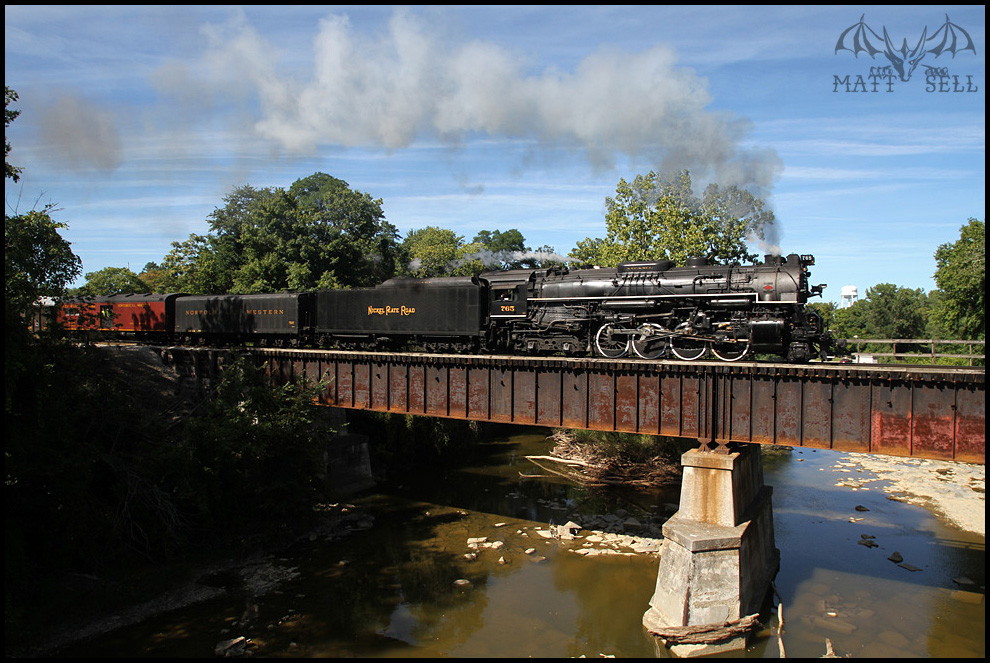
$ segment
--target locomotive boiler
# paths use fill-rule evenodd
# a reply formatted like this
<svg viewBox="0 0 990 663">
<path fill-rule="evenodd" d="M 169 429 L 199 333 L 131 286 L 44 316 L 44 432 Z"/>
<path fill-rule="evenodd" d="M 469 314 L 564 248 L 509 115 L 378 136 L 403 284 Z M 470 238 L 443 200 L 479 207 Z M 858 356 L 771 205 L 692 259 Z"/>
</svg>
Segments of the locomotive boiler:
<svg viewBox="0 0 990 663">
<path fill-rule="evenodd" d="M 832 341 L 816 312 L 804 306 L 810 296 L 820 295 L 825 285 L 810 286 L 808 267 L 814 264 L 813 256 L 792 254 L 786 257 L 768 256 L 762 266 L 708 266 L 703 258 L 693 258 L 680 268 L 665 260 L 620 263 L 616 268 L 581 270 L 535 270 L 481 274 L 491 290 L 490 339 L 496 346 L 521 353 L 595 354 L 612 359 L 630 355 L 653 360 L 669 355 L 684 360 L 697 360 L 710 353 L 722 361 L 736 361 L 752 353 L 775 354 L 794 362 L 807 361 L 816 356 L 824 357 Z"/>
</svg>

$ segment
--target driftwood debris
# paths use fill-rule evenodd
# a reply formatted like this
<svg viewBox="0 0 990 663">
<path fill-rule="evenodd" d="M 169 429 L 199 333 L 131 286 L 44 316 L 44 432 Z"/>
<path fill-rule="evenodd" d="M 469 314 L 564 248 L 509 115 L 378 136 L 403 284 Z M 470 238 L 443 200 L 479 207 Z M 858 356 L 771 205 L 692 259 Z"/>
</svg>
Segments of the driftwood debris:
<svg viewBox="0 0 990 663">
<path fill-rule="evenodd" d="M 539 460 L 545 460 L 552 461 L 568 465 L 572 465 L 585 467 L 589 467 L 590 463 L 580 460 L 563 458 L 546 455 L 533 455 L 531 456 L 525 456 L 525 458 L 532 461 Z"/>
<path fill-rule="evenodd" d="M 585 462 L 549 456 L 526 456 L 525 458 L 542 469 L 550 473 L 558 475 L 580 484 L 596 486 L 606 485 L 606 483 L 590 479 L 579 471 L 568 469 L 570 467 L 588 467 L 589 465 Z M 548 465 L 545 461 L 551 461 L 565 466 L 562 468 L 555 468 Z"/>
<path fill-rule="evenodd" d="M 656 630 L 649 629 L 650 633 L 662 639 L 668 647 L 683 644 L 715 644 L 736 638 L 746 636 L 765 627 L 758 620 L 758 615 L 754 614 L 738 620 L 716 624 L 676 627 L 668 627 Z"/>
<path fill-rule="evenodd" d="M 550 455 L 527 456 L 528 460 L 545 470 L 588 486 L 602 486 L 613 485 L 650 487 L 674 481 L 680 476 L 680 467 L 676 458 L 665 453 L 658 453 L 656 448 L 637 443 L 617 445 L 611 443 L 577 442 L 573 433 L 562 429 L 557 429 L 548 439 L 555 444 Z"/>
</svg>

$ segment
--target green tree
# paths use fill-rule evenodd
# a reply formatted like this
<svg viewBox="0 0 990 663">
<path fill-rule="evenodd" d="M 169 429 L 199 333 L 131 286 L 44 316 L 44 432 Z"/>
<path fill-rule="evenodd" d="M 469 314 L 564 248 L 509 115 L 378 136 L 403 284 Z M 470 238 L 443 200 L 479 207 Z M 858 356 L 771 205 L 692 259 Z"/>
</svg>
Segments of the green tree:
<svg viewBox="0 0 990 663">
<path fill-rule="evenodd" d="M 23 169 L 13 166 L 6 160 L 11 150 L 11 145 L 6 136 L 6 129 L 20 114 L 19 110 L 10 109 L 10 104 L 18 100 L 17 92 L 5 86 L 5 179 L 10 179 L 16 183 Z"/>
<path fill-rule="evenodd" d="M 29 332 L 27 323 L 42 312 L 35 305 L 45 298 L 60 299 L 69 283 L 81 272 L 81 261 L 73 253 L 69 244 L 58 233 L 65 225 L 53 220 L 46 210 L 11 216 L 5 215 L 5 334 L 4 343 L 5 365 L 5 413 L 10 415 L 18 409 L 13 400 L 18 395 L 30 390 L 28 384 L 46 374 L 50 363 L 47 352 Z M 5 439 L 5 450 L 10 448 Z"/>
<path fill-rule="evenodd" d="M 409 275 L 420 278 L 427 277 L 447 276 L 451 274 L 464 246 L 463 238 L 450 230 L 432 226 L 410 231 L 403 241 L 403 250 L 408 255 L 409 261 L 407 268 Z"/>
<path fill-rule="evenodd" d="M 570 252 L 569 257 L 580 267 L 584 267 L 589 268 L 595 266 L 601 266 L 600 262 L 608 242 L 602 238 L 589 238 L 577 242 L 576 246 Z"/>
<path fill-rule="evenodd" d="M 494 252 L 522 252 L 530 250 L 525 245 L 525 240 L 521 232 L 516 229 L 510 229 L 504 232 L 497 230 L 492 231 L 484 230 L 479 232 L 475 237 L 473 241 Z"/>
<path fill-rule="evenodd" d="M 149 292 L 158 293 L 163 293 L 171 291 L 168 287 L 168 283 L 165 271 L 157 262 L 152 261 L 145 264 L 142 270 L 138 275 L 138 278 L 147 285 Z"/>
<path fill-rule="evenodd" d="M 75 294 L 83 296 L 90 295 L 110 295 L 140 293 L 146 293 L 151 292 L 151 288 L 127 267 L 107 267 L 98 271 L 85 274 L 86 283 L 78 289 Z"/>
<path fill-rule="evenodd" d="M 949 337 L 972 340 L 985 339 L 985 221 L 970 218 L 960 230 L 960 237 L 956 242 L 943 244 L 935 252 L 937 269 L 934 277 L 941 294 L 932 312 L 933 322 Z"/>
<path fill-rule="evenodd" d="M 924 337 L 927 330 L 928 306 L 928 298 L 923 290 L 906 288 L 887 283 L 882 283 L 868 289 L 865 298 L 858 301 L 848 308 L 835 310 L 835 318 L 837 337 L 844 338 L 903 339 Z"/>
<path fill-rule="evenodd" d="M 184 431 L 168 445 L 163 445 L 157 458 L 161 480 L 189 514 L 210 532 L 239 539 L 246 536 L 256 536 L 266 529 L 300 520 L 300 506 L 311 505 L 319 487 L 319 475 L 327 470 L 323 453 L 332 430 L 325 422 L 318 420 L 322 413 L 312 404 L 324 384 L 308 382 L 280 385 L 271 384 L 265 371 L 241 359 L 227 365 L 204 414 L 187 420 Z"/>
<path fill-rule="evenodd" d="M 304 248 L 299 255 L 313 266 L 313 273 L 318 287 L 331 287 L 335 285 L 350 287 L 375 285 L 394 275 L 397 266 L 399 238 L 397 228 L 385 220 L 381 199 L 374 199 L 368 194 L 351 189 L 346 182 L 321 172 L 295 181 L 288 191 L 306 215 L 303 226 Z"/>
<path fill-rule="evenodd" d="M 682 171 L 673 177 L 652 171 L 645 175 L 637 175 L 631 184 L 620 178 L 615 197 L 606 199 L 606 237 L 602 240 L 588 238 L 579 243 L 572 254 L 580 260 L 604 266 L 614 266 L 622 261 L 668 259 L 682 265 L 687 257 L 703 256 L 713 263 L 725 264 L 755 260 L 758 256 L 747 249 L 747 241 L 764 238 L 766 232 L 774 222 L 774 216 L 762 200 L 745 190 L 735 186 L 723 187 L 713 183 L 707 187 L 701 197 L 695 196 L 689 171 Z"/>
<path fill-rule="evenodd" d="M 526 245 L 524 236 L 518 229 L 510 229 L 504 232 L 497 230 L 491 231 L 483 230 L 476 235 L 473 242 L 473 256 L 484 265 L 484 269 L 533 269 L 546 268 L 553 264 L 561 264 L 567 260 L 557 255 L 553 246 L 545 245 L 532 249 Z"/>
<path fill-rule="evenodd" d="M 233 258 L 218 250 L 216 238 L 206 235 L 191 234 L 185 242 L 172 242 L 172 249 L 163 259 L 158 278 L 158 286 L 156 290 L 160 292 L 185 292 L 191 294 L 217 294 L 230 292 L 233 282 L 232 273 L 235 266 Z"/>
<path fill-rule="evenodd" d="M 552 247 L 544 246 L 534 251 L 525 245 L 525 239 L 518 229 L 486 231 L 479 232 L 471 243 L 465 243 L 464 238 L 450 230 L 430 226 L 408 232 L 401 248 L 407 263 L 403 273 L 418 277 L 457 276 L 477 275 L 486 270 L 502 269 L 538 268 L 545 263 L 550 263 L 549 256 L 555 255 Z"/>
<path fill-rule="evenodd" d="M 81 273 L 81 260 L 72 252 L 70 244 L 58 233 L 67 225 L 53 220 L 48 209 L 14 216 L 5 215 L 5 301 L 7 314 L 22 315 L 30 311 L 31 306 L 43 297 L 57 298 L 63 294 L 66 287 Z"/>
<path fill-rule="evenodd" d="M 480 231 L 475 237 L 473 241 L 477 248 L 478 259 L 489 269 L 517 269 L 530 266 L 525 255 L 531 251 L 525 244 L 525 240 L 521 232 L 515 228 L 503 232 L 499 230 L 490 231 L 486 230 Z"/>
<path fill-rule="evenodd" d="M 300 211 L 297 203 L 284 189 L 271 189 L 252 203 L 234 226 L 233 232 L 226 232 L 224 228 L 213 223 L 217 236 L 215 244 L 221 256 L 227 255 L 236 256 L 231 291 L 237 293 L 257 293 L 291 289 L 304 289 L 314 287 L 313 268 L 308 257 L 316 259 L 315 255 L 306 256 L 312 239 L 304 227 L 304 216 Z"/>
<path fill-rule="evenodd" d="M 393 275 L 399 254 L 398 233 L 384 218 L 380 200 L 350 189 L 346 182 L 322 173 L 298 180 L 289 189 L 240 186 L 223 199 L 225 204 L 209 214 L 210 232 L 207 236 L 192 235 L 186 242 L 173 243 L 173 250 L 163 259 L 162 270 L 166 273 L 161 282 L 172 290 L 194 293 L 247 293 L 375 285 Z"/>
</svg>

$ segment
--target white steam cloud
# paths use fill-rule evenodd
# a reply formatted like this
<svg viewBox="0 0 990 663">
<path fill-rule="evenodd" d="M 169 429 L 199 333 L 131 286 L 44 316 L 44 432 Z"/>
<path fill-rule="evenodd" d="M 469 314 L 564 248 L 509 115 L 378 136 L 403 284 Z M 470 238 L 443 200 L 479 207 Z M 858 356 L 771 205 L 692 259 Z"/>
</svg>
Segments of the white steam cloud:
<svg viewBox="0 0 990 663">
<path fill-rule="evenodd" d="M 551 251 L 535 251 L 531 250 L 521 251 L 509 250 L 493 251 L 485 249 L 481 249 L 452 262 L 449 266 L 453 269 L 472 262 L 478 261 L 487 268 L 494 269 L 504 268 L 508 265 L 524 263 L 535 264 L 557 263 L 564 264 L 574 260 Z"/>
<path fill-rule="evenodd" d="M 548 70 L 532 73 L 518 55 L 492 42 L 453 43 L 436 34 L 407 9 L 395 12 L 386 31 L 373 35 L 358 33 L 345 16 L 333 15 L 322 20 L 312 47 L 312 67 L 302 80 L 279 67 L 277 49 L 244 20 L 208 29 L 209 49 L 194 67 L 171 66 L 159 72 L 158 82 L 189 96 L 210 97 L 218 104 L 249 98 L 257 102 L 254 131 L 292 153 L 311 152 L 316 145 L 381 147 L 390 150 L 405 148 L 418 139 L 433 138 L 456 144 L 477 136 L 526 140 L 538 147 L 564 147 L 584 153 L 595 168 L 611 168 L 619 157 L 646 158 L 654 168 L 671 171 L 689 168 L 697 181 L 716 181 L 764 191 L 771 187 L 780 162 L 774 153 L 748 150 L 740 146 L 749 124 L 730 115 L 706 109 L 712 100 L 704 79 L 677 64 L 673 51 L 661 45 L 636 54 L 605 49 L 587 56 L 573 71 Z"/>
<path fill-rule="evenodd" d="M 536 265 L 542 265 L 544 269 L 549 264 L 565 264 L 573 262 L 573 258 L 561 255 L 553 251 L 531 250 L 521 251 L 509 250 L 493 251 L 486 249 L 481 249 L 451 261 L 447 265 L 447 270 L 452 271 L 470 263 L 479 262 L 485 269 L 504 269 L 512 265 L 522 265 L 526 268 L 532 268 Z M 422 267 L 422 259 L 414 258 L 406 265 L 409 271 L 414 272 Z"/>
</svg>

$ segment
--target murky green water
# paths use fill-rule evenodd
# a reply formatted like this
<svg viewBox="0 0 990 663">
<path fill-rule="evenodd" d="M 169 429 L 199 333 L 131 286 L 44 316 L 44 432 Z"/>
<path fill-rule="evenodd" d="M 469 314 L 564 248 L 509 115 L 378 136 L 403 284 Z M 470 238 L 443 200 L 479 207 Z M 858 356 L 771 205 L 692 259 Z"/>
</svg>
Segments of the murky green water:
<svg viewBox="0 0 990 663">
<path fill-rule="evenodd" d="M 521 477 L 541 472 L 522 456 L 550 451 L 542 434 L 527 434 L 492 442 L 486 461 L 441 476 L 421 478 L 353 502 L 360 512 L 374 516 L 374 525 L 333 541 L 317 540 L 296 546 L 281 556 L 258 561 L 250 588 L 235 588 L 222 597 L 124 629 L 61 652 L 66 656 L 211 657 L 218 642 L 244 636 L 255 656 L 318 657 L 498 657 L 657 656 L 656 647 L 640 625 L 656 581 L 657 558 L 649 555 L 576 555 L 586 542 L 546 539 L 538 532 L 580 514 L 619 514 L 662 523 L 678 491 L 590 493 L 559 478 L 534 479 Z M 840 454 L 800 450 L 766 457 L 766 482 L 774 488 L 775 530 L 782 565 L 775 584 L 783 602 L 783 643 L 787 657 L 821 657 L 827 637 L 837 654 L 854 656 L 982 657 L 985 652 L 984 539 L 950 528 L 921 508 L 889 500 L 880 492 L 835 487 L 832 469 Z M 777 657 L 781 654 L 776 634 L 753 642 L 748 657 Z M 978 594 L 961 594 L 956 580 L 966 576 L 976 584 Z M 916 572 L 886 559 L 896 550 Z M 479 537 L 492 547 L 469 548 L 467 539 Z M 862 533 L 875 537 L 876 547 L 858 545 Z"/>
</svg>

